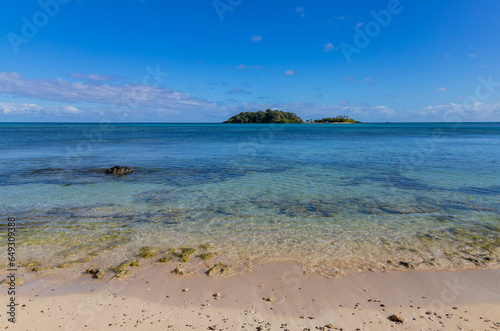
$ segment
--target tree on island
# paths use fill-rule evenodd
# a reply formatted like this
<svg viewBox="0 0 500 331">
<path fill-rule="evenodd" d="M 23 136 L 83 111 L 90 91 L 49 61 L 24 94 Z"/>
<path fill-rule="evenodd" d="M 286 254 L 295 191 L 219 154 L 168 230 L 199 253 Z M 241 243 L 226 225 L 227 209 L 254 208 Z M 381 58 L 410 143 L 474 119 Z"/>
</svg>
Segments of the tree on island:
<svg viewBox="0 0 500 331">
<path fill-rule="evenodd" d="M 350 118 L 347 116 L 336 116 L 338 117 L 330 118 L 326 118 L 314 120 L 314 123 L 362 123 L 360 122 Z"/>
<path fill-rule="evenodd" d="M 266 111 L 248 112 L 242 112 L 232 117 L 223 123 L 241 123 L 245 124 L 262 123 L 306 123 L 294 113 L 268 109 Z M 337 117 L 318 119 L 314 120 L 312 119 L 305 121 L 308 123 L 362 123 L 352 119 L 347 116 L 337 116 Z"/>
<path fill-rule="evenodd" d="M 303 123 L 303 120 L 294 113 L 286 112 L 275 110 L 267 109 L 266 111 L 250 112 L 243 112 L 232 117 L 228 120 L 222 123 Z"/>
</svg>

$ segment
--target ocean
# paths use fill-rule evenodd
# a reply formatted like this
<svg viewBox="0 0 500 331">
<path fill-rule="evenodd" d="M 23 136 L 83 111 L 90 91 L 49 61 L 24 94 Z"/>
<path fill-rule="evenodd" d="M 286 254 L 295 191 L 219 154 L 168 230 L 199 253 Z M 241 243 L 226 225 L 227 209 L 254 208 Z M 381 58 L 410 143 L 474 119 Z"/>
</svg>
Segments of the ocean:
<svg viewBox="0 0 500 331">
<path fill-rule="evenodd" d="M 198 250 L 186 264 L 212 264 L 195 256 L 209 251 L 216 255 L 211 261 L 227 263 L 236 271 L 249 269 L 257 263 L 286 260 L 296 261 L 309 270 L 329 275 L 368 269 L 442 269 L 499 267 L 500 260 L 500 123 L 385 123 L 341 125 L 335 124 L 98 124 L 2 123 L 0 127 L 0 171 L 2 226 L 6 229 L 7 217 L 16 217 L 18 254 L 20 266 L 34 261 L 48 268 L 67 263 L 111 265 L 124 258 L 136 258 L 141 247 L 149 246 L 158 254 L 148 260 L 152 266 L 159 257 L 182 247 L 191 247 Z M 120 177 L 107 174 L 102 170 L 116 165 L 132 167 L 134 172 Z"/>
</svg>

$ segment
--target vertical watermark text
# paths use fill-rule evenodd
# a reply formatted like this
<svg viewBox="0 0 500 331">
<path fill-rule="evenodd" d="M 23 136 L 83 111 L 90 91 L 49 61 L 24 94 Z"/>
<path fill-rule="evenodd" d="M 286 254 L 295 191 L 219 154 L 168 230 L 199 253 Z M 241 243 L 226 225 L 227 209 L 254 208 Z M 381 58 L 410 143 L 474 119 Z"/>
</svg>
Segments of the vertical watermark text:
<svg viewBox="0 0 500 331">
<path fill-rule="evenodd" d="M 7 311 L 8 321 L 12 323 L 16 323 L 16 275 L 17 270 L 16 265 L 16 219 L 13 217 L 9 217 L 7 227 L 8 234 L 7 247 L 7 258 L 9 262 L 7 271 L 9 272 L 7 279 L 8 290 L 7 291 L 9 302 L 7 305 Z"/>
</svg>

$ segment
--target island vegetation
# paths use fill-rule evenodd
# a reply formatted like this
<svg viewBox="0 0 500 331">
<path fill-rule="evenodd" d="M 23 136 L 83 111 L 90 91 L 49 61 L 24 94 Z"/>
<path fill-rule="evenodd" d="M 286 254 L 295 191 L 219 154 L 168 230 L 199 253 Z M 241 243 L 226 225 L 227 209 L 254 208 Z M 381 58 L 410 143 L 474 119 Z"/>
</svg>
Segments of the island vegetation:
<svg viewBox="0 0 500 331">
<path fill-rule="evenodd" d="M 266 111 L 248 112 L 243 112 L 232 117 L 228 120 L 222 123 L 303 123 L 303 120 L 294 113 L 286 112 L 275 110 L 267 109 Z"/>
<path fill-rule="evenodd" d="M 337 116 L 337 117 L 318 119 L 314 120 L 314 123 L 362 123 L 360 122 L 350 118 L 347 116 Z"/>
<path fill-rule="evenodd" d="M 268 109 L 266 111 L 248 112 L 242 112 L 234 116 L 223 122 L 224 123 L 240 123 L 247 124 L 270 123 L 362 123 L 346 116 L 339 116 L 335 117 L 312 120 L 308 120 L 304 122 L 301 118 L 294 113 Z"/>
</svg>

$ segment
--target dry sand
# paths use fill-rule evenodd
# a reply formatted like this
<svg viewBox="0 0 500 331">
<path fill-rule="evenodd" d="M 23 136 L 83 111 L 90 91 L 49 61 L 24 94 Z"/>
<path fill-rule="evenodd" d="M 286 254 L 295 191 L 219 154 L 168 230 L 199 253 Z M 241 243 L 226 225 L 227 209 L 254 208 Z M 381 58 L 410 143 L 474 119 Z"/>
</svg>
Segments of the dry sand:
<svg viewBox="0 0 500 331">
<path fill-rule="evenodd" d="M 65 281 L 58 280 L 55 274 L 30 281 L 19 288 L 16 325 L 8 322 L 5 308 L 0 311 L 0 325 L 7 330 L 217 330 L 472 330 L 500 330 L 500 270 L 424 271 L 399 271 L 357 273 L 335 278 L 327 278 L 314 274 L 304 274 L 298 263 L 276 262 L 259 266 L 251 272 L 228 277 L 208 276 L 199 278 L 171 274 L 172 267 L 164 265 L 145 270 L 137 270 L 125 279 L 93 279 L 88 275 Z M 403 323 L 391 322 L 388 317 L 394 314 L 403 319 Z M 2 302 L 7 303 L 8 298 L 5 287 L 2 294 Z M 220 298 L 213 296 L 218 293 Z"/>
</svg>

